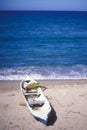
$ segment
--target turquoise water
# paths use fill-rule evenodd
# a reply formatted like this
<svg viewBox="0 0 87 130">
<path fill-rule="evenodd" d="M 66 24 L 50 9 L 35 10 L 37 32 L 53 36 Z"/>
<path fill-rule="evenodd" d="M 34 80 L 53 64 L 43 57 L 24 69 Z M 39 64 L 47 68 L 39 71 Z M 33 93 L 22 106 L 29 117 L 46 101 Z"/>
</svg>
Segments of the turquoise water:
<svg viewBox="0 0 87 130">
<path fill-rule="evenodd" d="M 87 78 L 87 12 L 73 12 L 41 11 L 18 11 L 20 12 L 14 11 L 16 12 L 0 12 L 0 79 L 13 79 L 18 80 L 16 79 L 21 79 L 25 76 L 28 75 L 33 78 L 38 79 L 83 79 Z"/>
</svg>

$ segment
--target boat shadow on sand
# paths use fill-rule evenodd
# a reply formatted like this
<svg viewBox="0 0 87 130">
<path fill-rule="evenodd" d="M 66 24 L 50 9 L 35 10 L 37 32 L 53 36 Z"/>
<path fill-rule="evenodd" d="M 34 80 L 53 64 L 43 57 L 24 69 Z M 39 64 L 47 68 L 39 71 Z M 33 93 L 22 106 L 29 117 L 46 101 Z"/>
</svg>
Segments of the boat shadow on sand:
<svg viewBox="0 0 87 130">
<path fill-rule="evenodd" d="M 51 113 L 48 119 L 47 126 L 51 126 L 52 125 L 56 122 L 57 118 L 56 113 L 53 107 L 51 105 L 52 111 L 51 109 Z"/>
<path fill-rule="evenodd" d="M 48 121 L 46 122 L 43 120 L 39 118 L 37 118 L 35 117 L 36 120 L 41 122 L 42 123 L 47 126 L 52 126 L 55 122 L 57 119 L 56 113 L 53 107 L 51 105 L 51 112 L 48 118 Z"/>
</svg>

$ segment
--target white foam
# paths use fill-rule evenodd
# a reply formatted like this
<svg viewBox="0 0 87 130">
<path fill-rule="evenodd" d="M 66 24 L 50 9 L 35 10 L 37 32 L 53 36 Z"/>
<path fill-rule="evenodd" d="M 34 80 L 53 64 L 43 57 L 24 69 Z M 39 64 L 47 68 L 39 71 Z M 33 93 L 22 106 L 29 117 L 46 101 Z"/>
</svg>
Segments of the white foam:
<svg viewBox="0 0 87 130">
<path fill-rule="evenodd" d="M 46 67 L 39 67 L 39 66 L 37 67 L 33 66 L 29 67 L 25 67 L 13 68 L 5 68 L 0 70 L 0 80 L 20 80 L 25 79 L 23 78 L 27 76 L 26 75 L 30 76 L 31 78 L 38 79 L 87 79 L 87 66 L 85 65 L 74 65 L 76 66 L 67 67 L 63 66 L 49 67 L 50 66 Z"/>
</svg>

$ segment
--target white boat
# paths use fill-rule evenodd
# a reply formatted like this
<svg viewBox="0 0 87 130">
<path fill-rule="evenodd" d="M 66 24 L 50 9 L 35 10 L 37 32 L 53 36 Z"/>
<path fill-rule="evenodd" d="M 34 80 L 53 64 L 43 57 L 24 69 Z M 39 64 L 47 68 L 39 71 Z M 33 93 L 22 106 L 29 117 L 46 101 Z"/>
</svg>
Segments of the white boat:
<svg viewBox="0 0 87 130">
<path fill-rule="evenodd" d="M 48 100 L 44 95 L 42 91 L 41 87 L 39 87 L 38 82 L 34 81 L 36 80 L 31 79 L 28 77 L 23 80 L 22 81 L 20 85 L 22 91 L 25 99 L 26 104 L 31 113 L 36 119 L 40 121 L 44 124 L 47 125 L 51 112 L 51 108 L 50 104 Z M 36 85 L 36 87 L 31 89 L 31 88 L 26 89 L 27 86 L 31 85 L 30 86 Z"/>
</svg>

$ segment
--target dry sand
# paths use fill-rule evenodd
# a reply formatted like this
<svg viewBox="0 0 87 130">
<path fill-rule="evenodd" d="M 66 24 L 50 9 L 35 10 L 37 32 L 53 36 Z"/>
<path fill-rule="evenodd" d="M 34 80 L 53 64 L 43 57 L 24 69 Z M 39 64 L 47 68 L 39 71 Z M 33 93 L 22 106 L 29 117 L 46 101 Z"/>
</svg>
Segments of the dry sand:
<svg viewBox="0 0 87 130">
<path fill-rule="evenodd" d="M 28 110 L 28 109 L 25 104 L 24 99 L 19 86 L 20 82 L 21 81 L 0 81 L 0 130 L 87 130 L 87 80 L 46 80 L 48 81 L 43 80 L 38 81 L 43 85 L 49 86 L 48 87 L 48 89 L 44 91 L 44 93 L 47 97 L 53 108 L 53 112 L 52 115 L 50 123 L 49 121 L 49 126 L 46 126 L 44 125 L 40 122 L 36 120 L 35 119 L 30 113 Z"/>
</svg>

